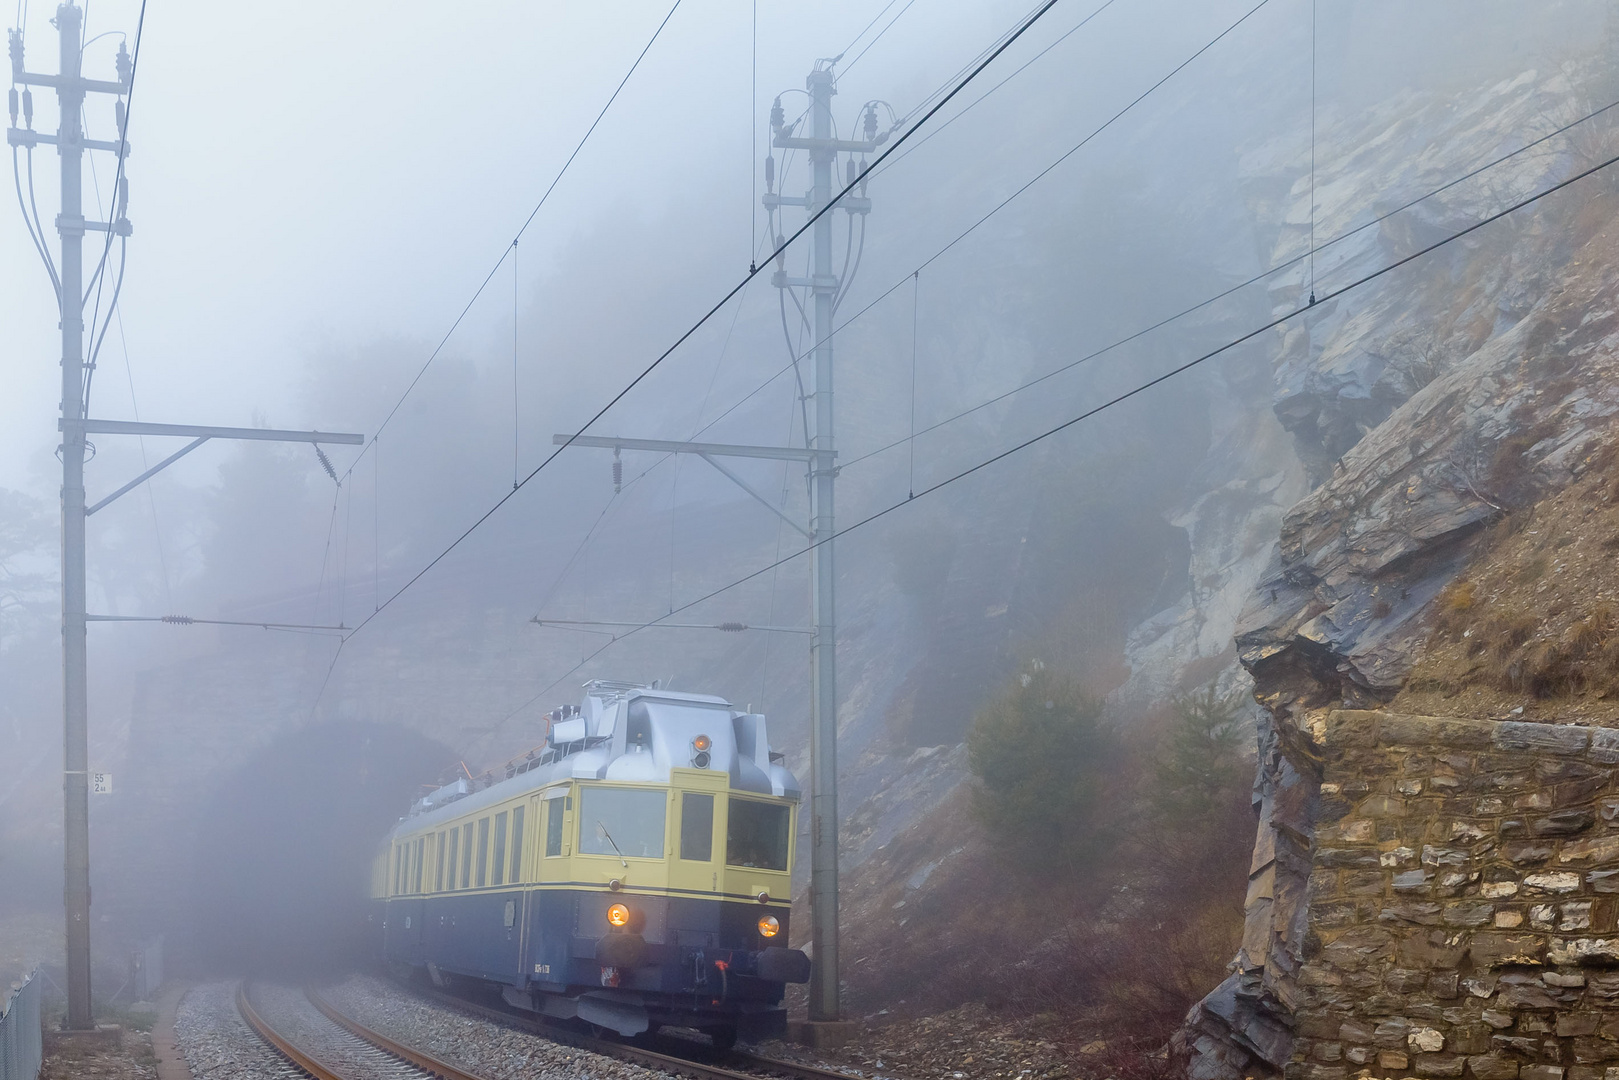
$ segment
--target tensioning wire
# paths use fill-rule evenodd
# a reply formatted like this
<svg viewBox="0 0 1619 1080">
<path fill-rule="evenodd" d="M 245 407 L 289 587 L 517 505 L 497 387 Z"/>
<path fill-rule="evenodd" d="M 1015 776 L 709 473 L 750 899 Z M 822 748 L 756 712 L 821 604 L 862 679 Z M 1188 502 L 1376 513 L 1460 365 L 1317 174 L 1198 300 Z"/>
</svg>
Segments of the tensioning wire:
<svg viewBox="0 0 1619 1080">
<path fill-rule="evenodd" d="M 341 640 L 311 710 L 317 709 L 336 663 L 348 639 L 358 633 L 463 542 L 524 486 L 540 473 L 590 427 L 648 376 L 738 294 L 760 271 L 754 267 L 675 341 L 608 401 L 580 428 L 546 457 L 510 492 L 506 493 L 425 566 L 414 575 Z M 1058 0 L 1046 0 L 1020 26 L 995 48 L 947 94 L 936 103 L 874 160 L 873 165 L 879 164 L 900 147 L 1057 4 Z M 861 178 L 857 176 L 778 246 L 777 253 L 786 249 L 859 185 Z M 380 434 L 380 426 L 372 444 Z"/>
<path fill-rule="evenodd" d="M 913 496 L 888 505 L 792 553 L 690 601 L 668 613 L 619 634 L 587 656 L 505 718 L 510 719 L 615 644 L 773 570 L 847 534 L 860 529 L 917 500 L 937 492 L 1095 416 L 1294 319 L 1310 310 L 1311 305 L 1303 304 L 1188 361 L 923 489 Z M 1317 302 L 1326 302 L 1342 296 L 1601 171 L 1619 163 L 1618 154 L 1380 268 L 1320 296 Z"/>
</svg>

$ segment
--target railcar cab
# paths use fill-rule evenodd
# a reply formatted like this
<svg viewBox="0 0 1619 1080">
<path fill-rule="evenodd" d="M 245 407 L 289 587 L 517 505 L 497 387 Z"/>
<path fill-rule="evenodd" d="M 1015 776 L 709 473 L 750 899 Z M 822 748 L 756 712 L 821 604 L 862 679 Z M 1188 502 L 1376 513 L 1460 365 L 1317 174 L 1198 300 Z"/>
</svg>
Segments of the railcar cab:
<svg viewBox="0 0 1619 1080">
<path fill-rule="evenodd" d="M 799 786 L 769 746 L 764 716 L 734 710 L 722 698 L 602 681 L 588 684 L 583 704 L 549 713 L 545 744 L 485 785 L 466 777 L 420 800 L 394 830 L 372 871 L 386 960 L 426 971 L 438 982 L 457 976 L 498 982 L 509 1004 L 633 1034 L 664 1024 L 707 1029 L 720 1042 L 772 1033 L 782 1027 L 784 983 L 808 981 L 809 959 L 786 946 Z"/>
</svg>

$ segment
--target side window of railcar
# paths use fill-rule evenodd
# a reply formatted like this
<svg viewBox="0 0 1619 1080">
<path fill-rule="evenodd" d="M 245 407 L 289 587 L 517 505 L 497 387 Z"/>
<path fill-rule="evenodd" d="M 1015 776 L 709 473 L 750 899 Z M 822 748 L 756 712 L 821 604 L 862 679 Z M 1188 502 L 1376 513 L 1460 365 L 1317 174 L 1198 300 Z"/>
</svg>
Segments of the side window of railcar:
<svg viewBox="0 0 1619 1080">
<path fill-rule="evenodd" d="M 663 790 L 640 790 L 610 787 L 583 787 L 580 792 L 580 853 L 624 857 L 663 858 L 667 797 Z"/>
<path fill-rule="evenodd" d="M 425 837 L 418 837 L 415 842 L 413 858 L 413 892 L 420 894 L 423 890 L 423 856 Z"/>
<path fill-rule="evenodd" d="M 393 862 L 394 866 L 392 895 L 397 895 L 401 892 L 402 870 L 403 864 L 402 845 L 396 844 L 393 853 Z"/>
<path fill-rule="evenodd" d="M 729 823 L 727 841 L 726 862 L 730 865 L 784 871 L 787 867 L 790 810 L 787 806 L 731 797 L 729 804 Z"/>
<path fill-rule="evenodd" d="M 686 792 L 682 796 L 680 838 L 680 859 L 705 862 L 711 861 L 714 807 L 714 795 Z"/>
<path fill-rule="evenodd" d="M 509 880 L 514 883 L 521 882 L 521 864 L 523 844 L 524 807 L 518 806 L 512 810 L 512 837 L 510 871 Z"/>
<path fill-rule="evenodd" d="M 460 880 L 462 889 L 472 888 L 472 880 L 471 873 L 473 850 L 473 823 L 469 822 L 462 827 L 462 867 Z"/>
<path fill-rule="evenodd" d="M 441 831 L 435 837 L 436 864 L 434 892 L 444 892 L 445 846 L 445 833 Z"/>
<path fill-rule="evenodd" d="M 494 817 L 494 850 L 491 870 L 492 884 L 498 886 L 504 884 L 505 876 L 505 862 L 508 816 L 508 812 L 501 812 Z"/>
<path fill-rule="evenodd" d="M 448 866 L 448 889 L 452 891 L 456 889 L 456 874 L 458 862 L 458 843 L 460 831 L 459 827 L 451 827 L 448 832 L 448 839 L 449 845 L 447 858 Z"/>
<path fill-rule="evenodd" d="M 564 830 L 565 803 L 570 802 L 570 798 L 565 797 L 546 800 L 546 833 L 545 856 L 552 857 L 561 855 Z"/>
<path fill-rule="evenodd" d="M 490 834 L 490 819 L 486 817 L 479 820 L 478 825 L 478 842 L 475 872 L 477 887 L 484 887 L 487 882 L 487 869 Z"/>
</svg>

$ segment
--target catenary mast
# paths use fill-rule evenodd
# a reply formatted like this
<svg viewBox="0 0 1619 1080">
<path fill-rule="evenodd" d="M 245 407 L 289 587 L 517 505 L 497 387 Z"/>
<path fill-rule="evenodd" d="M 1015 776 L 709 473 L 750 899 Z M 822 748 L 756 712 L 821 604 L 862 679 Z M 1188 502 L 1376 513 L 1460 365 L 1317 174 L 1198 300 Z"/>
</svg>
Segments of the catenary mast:
<svg viewBox="0 0 1619 1080">
<path fill-rule="evenodd" d="M 836 470 L 833 359 L 833 316 L 851 268 L 833 273 L 833 211 L 820 214 L 810 231 L 812 274 L 807 279 L 786 273 L 783 236 L 775 237 L 776 268 L 770 280 L 780 290 L 808 288 L 813 296 L 813 389 L 807 397 L 814 414 L 804 447 L 773 447 L 556 433 L 554 445 L 595 448 L 622 450 L 697 454 L 808 540 L 811 553 L 811 662 L 812 670 L 811 791 L 811 889 L 813 954 L 809 1014 L 811 1022 L 838 1021 L 841 1015 L 838 969 L 838 827 L 836 757 L 837 718 L 834 505 Z M 811 188 L 805 196 L 785 196 L 774 190 L 774 158 L 767 159 L 764 207 L 773 214 L 782 207 L 800 207 L 814 217 L 859 177 L 862 195 L 846 194 L 836 203 L 851 219 L 869 213 L 872 203 L 863 195 L 864 179 L 851 163 L 848 182 L 841 182 L 836 169 L 838 154 L 870 154 L 888 137 L 878 133 L 875 102 L 865 106 L 863 139 L 835 139 L 831 100 L 836 93 L 835 60 L 820 60 L 808 77 L 810 135 L 796 135 L 797 125 L 785 123 L 779 99 L 772 111 L 772 147 L 808 151 L 812 169 Z M 772 501 L 717 459 L 756 458 L 804 462 L 810 474 L 810 528 L 780 512 Z"/>
<path fill-rule="evenodd" d="M 126 215 L 128 198 L 123 164 L 128 155 L 127 110 L 121 99 L 115 107 L 117 140 L 88 139 L 82 126 L 87 94 L 130 95 L 135 63 L 122 43 L 116 57 L 116 82 L 82 77 L 82 10 L 72 2 L 58 6 L 54 22 L 59 37 L 59 68 L 55 76 L 25 71 L 22 28 L 11 29 L 8 40 L 12 79 L 7 140 L 14 153 L 41 145 L 56 146 L 60 160 L 59 269 L 52 284 L 57 289 L 61 343 L 62 393 L 59 421 L 63 475 L 61 494 L 62 528 L 61 572 L 64 738 L 64 891 L 68 1010 L 64 1027 L 77 1031 L 94 1027 L 91 993 L 87 624 L 93 621 L 192 621 L 179 616 L 150 619 L 88 614 L 86 605 L 86 519 L 210 439 L 359 445 L 364 439 L 359 434 L 230 428 L 90 419 L 87 414 L 86 374 L 95 367 L 95 357 L 85 355 L 83 239 L 87 231 L 108 235 L 102 254 L 102 273 L 112 237 L 128 238 L 132 230 Z M 88 508 L 86 499 L 85 468 L 89 434 L 176 436 L 192 439 L 187 445 Z M 85 150 L 110 151 L 118 157 L 118 175 L 108 222 L 86 221 L 82 205 L 82 165 Z M 60 110 L 57 134 L 34 130 L 33 86 L 54 88 Z M 41 235 L 35 238 L 44 257 L 46 239 Z"/>
</svg>

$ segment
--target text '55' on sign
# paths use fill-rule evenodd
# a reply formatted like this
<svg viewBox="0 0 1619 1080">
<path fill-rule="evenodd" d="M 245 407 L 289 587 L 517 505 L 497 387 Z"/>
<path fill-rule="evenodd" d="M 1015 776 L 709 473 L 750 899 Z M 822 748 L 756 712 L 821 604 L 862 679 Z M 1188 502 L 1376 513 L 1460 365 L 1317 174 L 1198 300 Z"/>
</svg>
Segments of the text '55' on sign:
<svg viewBox="0 0 1619 1080">
<path fill-rule="evenodd" d="M 92 772 L 91 777 L 91 794 L 110 794 L 113 790 L 113 775 L 109 772 Z"/>
</svg>

